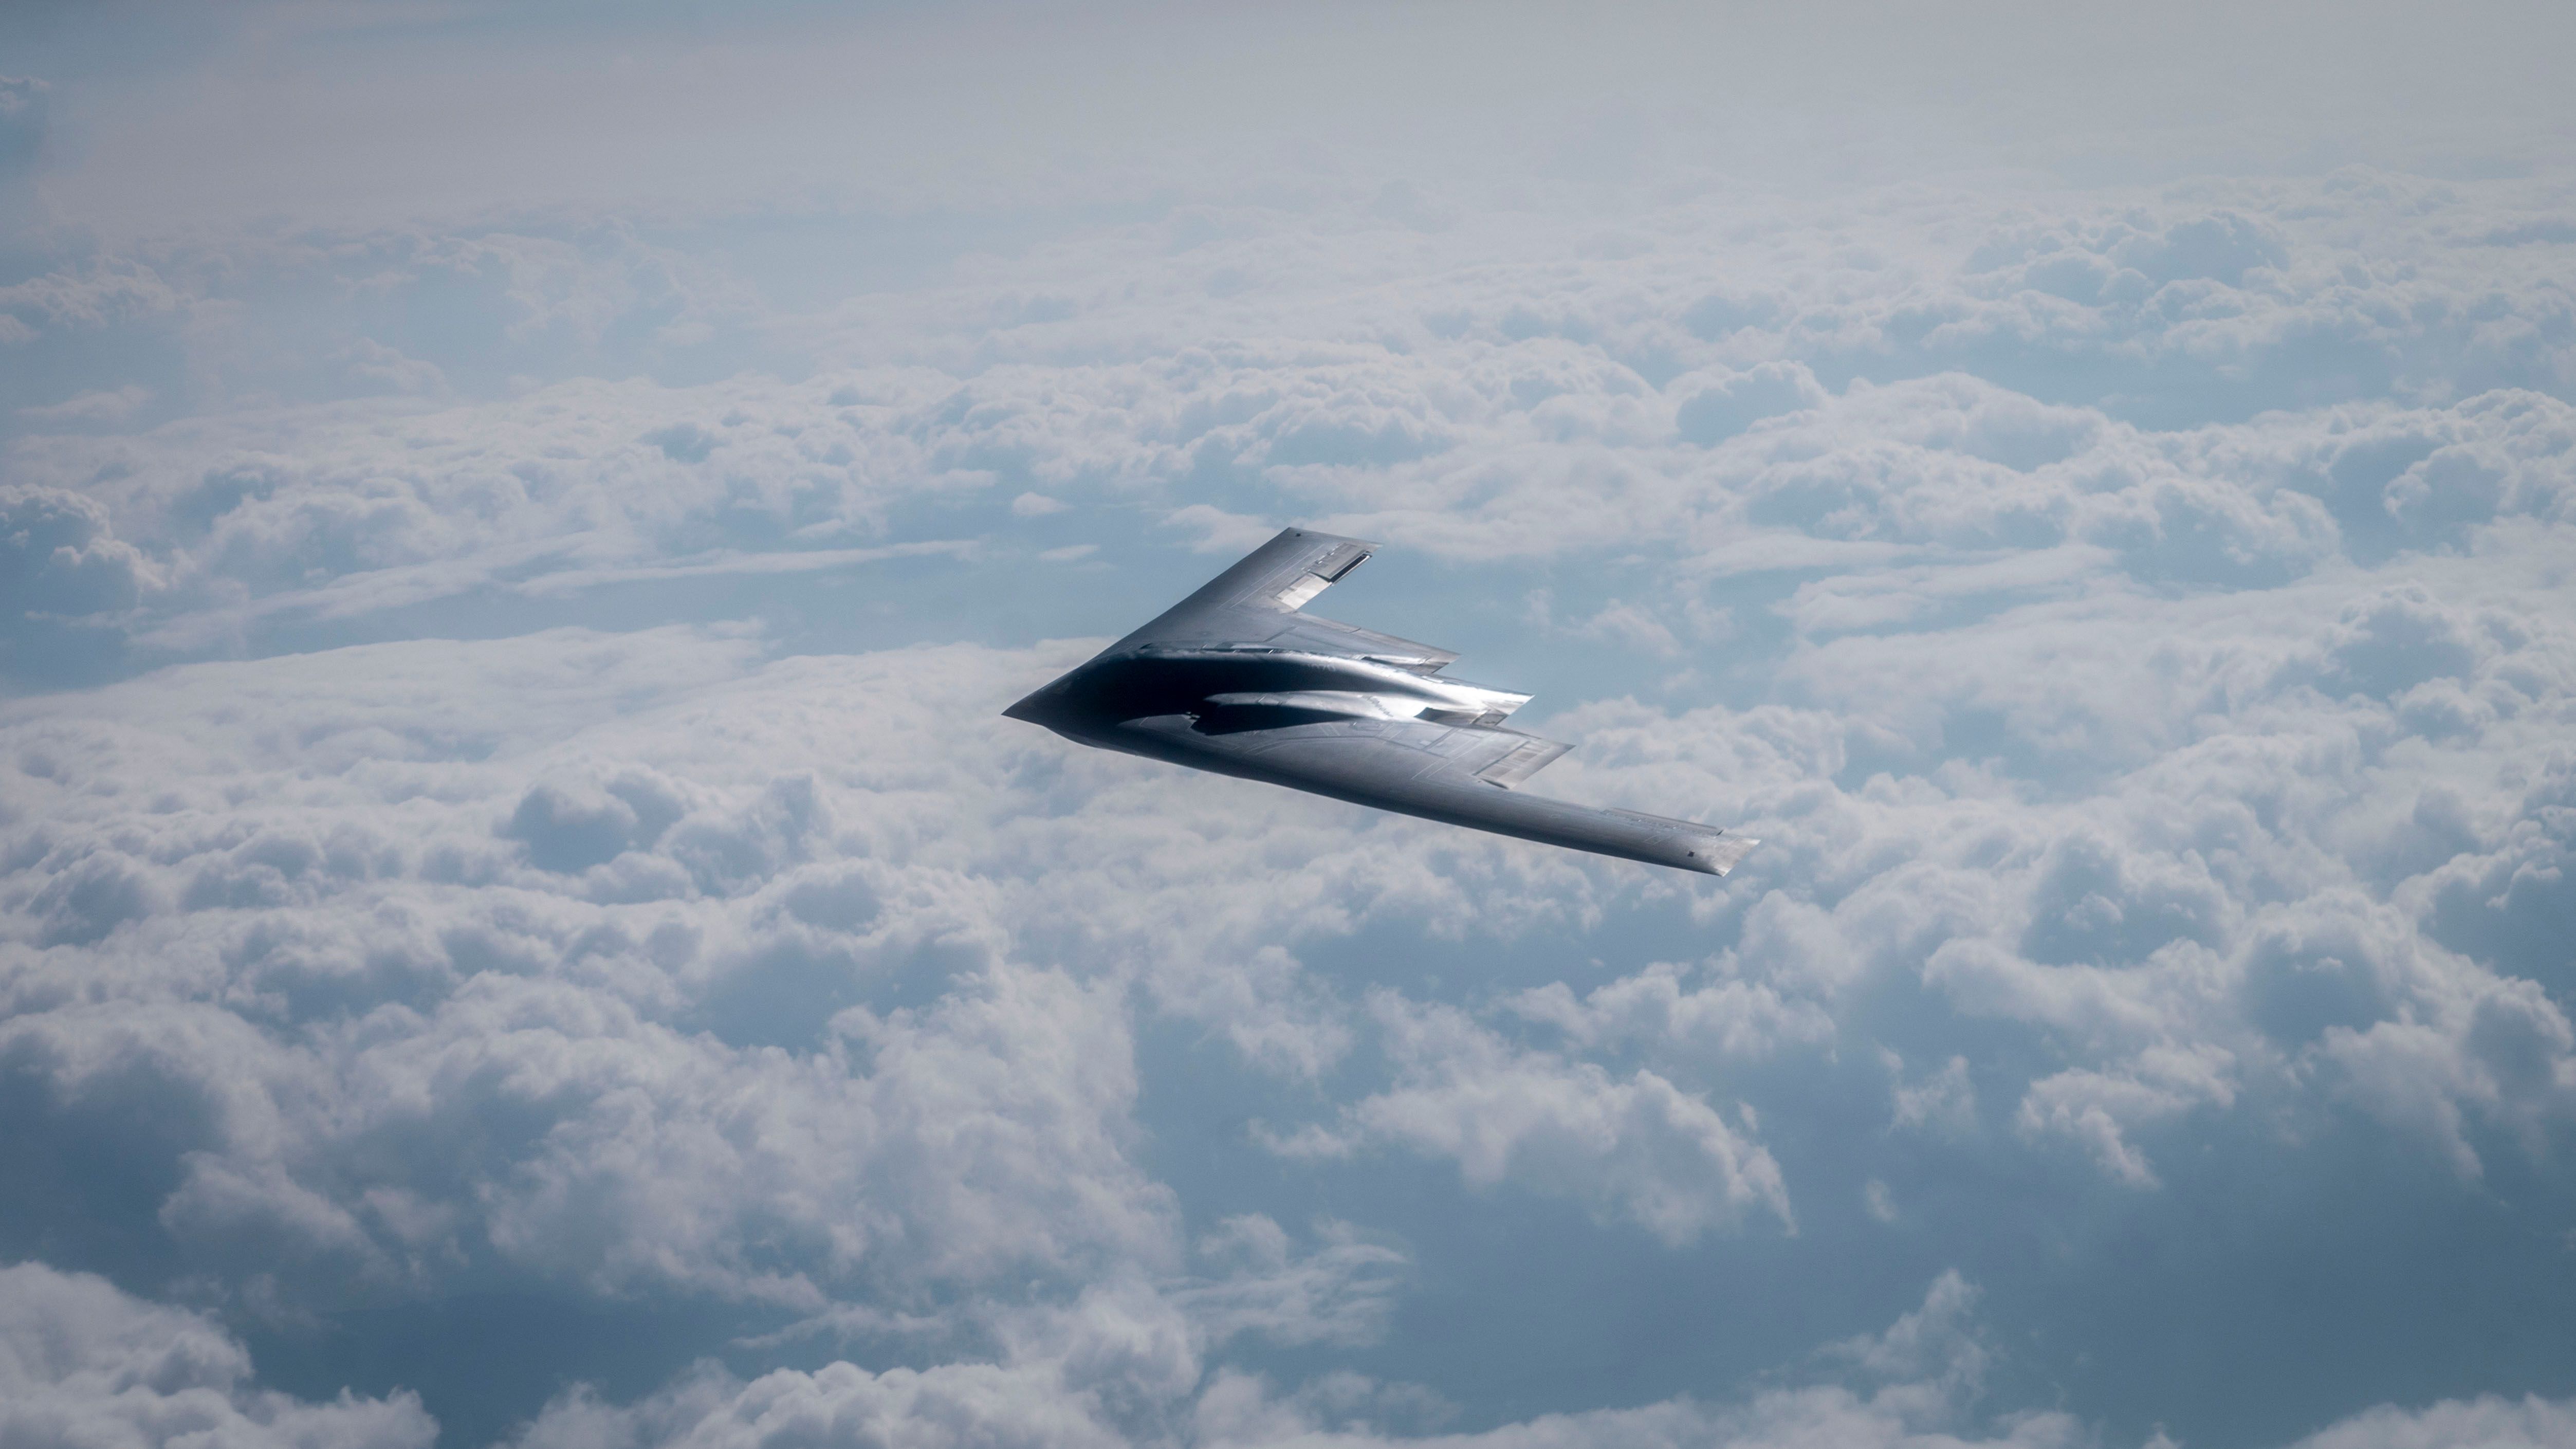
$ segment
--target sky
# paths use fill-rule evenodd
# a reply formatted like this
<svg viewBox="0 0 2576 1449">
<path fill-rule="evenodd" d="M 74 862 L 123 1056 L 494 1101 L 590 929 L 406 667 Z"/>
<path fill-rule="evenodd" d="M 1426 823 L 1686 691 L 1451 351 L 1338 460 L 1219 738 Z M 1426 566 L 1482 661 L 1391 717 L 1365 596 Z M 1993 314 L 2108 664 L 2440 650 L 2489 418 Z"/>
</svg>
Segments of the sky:
<svg viewBox="0 0 2576 1449">
<path fill-rule="evenodd" d="M 2576 106 L 2562 80 L 2576 18 L 2565 6 L 1679 6 L 395 3 L 35 4 L 0 13 L 0 1443 L 248 1449 L 807 1449 L 811 1446 L 1973 1446 L 2234 1449 L 2576 1444 Z M 1462 652 L 1461 677 L 1536 694 L 1514 723 L 1576 746 L 1531 789 L 1716 823 L 1764 842 L 1724 880 L 1560 852 L 1076 747 L 998 712 L 1291 523 L 1384 543 L 1314 611 Z"/>
</svg>

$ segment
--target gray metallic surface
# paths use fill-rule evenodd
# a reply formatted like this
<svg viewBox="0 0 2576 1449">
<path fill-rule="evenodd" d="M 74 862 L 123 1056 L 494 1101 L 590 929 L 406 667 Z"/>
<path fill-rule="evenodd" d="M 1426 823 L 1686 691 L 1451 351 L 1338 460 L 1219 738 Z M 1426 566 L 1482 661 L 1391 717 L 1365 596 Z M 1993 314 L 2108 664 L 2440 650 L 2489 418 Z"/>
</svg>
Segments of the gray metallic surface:
<svg viewBox="0 0 2576 1449">
<path fill-rule="evenodd" d="M 1758 842 L 1714 828 L 1625 810 L 1586 807 L 1520 793 L 1514 788 L 1569 748 L 1501 724 L 1528 696 L 1451 680 L 1441 673 L 1457 654 L 1305 614 L 1299 608 L 1370 555 L 1376 544 L 1289 528 L 1157 618 L 1005 711 L 1081 743 L 1295 788 L 1356 803 L 1555 845 L 1723 876 Z"/>
</svg>

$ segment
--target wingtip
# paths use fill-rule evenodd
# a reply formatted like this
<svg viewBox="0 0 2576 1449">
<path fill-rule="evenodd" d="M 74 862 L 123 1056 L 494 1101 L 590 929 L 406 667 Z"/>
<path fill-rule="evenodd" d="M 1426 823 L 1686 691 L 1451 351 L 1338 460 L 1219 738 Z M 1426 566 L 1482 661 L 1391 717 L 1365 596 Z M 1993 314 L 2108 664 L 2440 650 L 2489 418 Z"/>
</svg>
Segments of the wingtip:
<svg viewBox="0 0 2576 1449">
<path fill-rule="evenodd" d="M 1725 835 L 1702 852 L 1709 873 L 1721 877 L 1728 875 L 1760 842 L 1759 838 Z"/>
</svg>

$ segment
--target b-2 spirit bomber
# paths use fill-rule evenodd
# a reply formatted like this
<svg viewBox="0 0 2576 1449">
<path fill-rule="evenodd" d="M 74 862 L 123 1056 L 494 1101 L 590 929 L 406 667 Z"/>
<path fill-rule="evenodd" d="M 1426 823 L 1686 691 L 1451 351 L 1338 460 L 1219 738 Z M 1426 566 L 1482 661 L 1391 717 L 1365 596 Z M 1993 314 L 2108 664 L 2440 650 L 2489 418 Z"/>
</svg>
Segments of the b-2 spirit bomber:
<svg viewBox="0 0 2576 1449">
<path fill-rule="evenodd" d="M 1571 747 L 1505 727 L 1504 721 L 1530 696 L 1464 683 L 1441 674 L 1457 654 L 1307 614 L 1301 608 L 1372 554 L 1374 543 L 1294 528 L 1285 530 L 1174 607 L 1005 711 L 1008 717 L 1042 725 L 1076 742 L 1299 789 L 1349 802 L 1570 848 L 1723 876 L 1759 842 L 1715 828 L 1623 809 L 1587 807 L 1522 793 L 1516 788 Z"/>
</svg>

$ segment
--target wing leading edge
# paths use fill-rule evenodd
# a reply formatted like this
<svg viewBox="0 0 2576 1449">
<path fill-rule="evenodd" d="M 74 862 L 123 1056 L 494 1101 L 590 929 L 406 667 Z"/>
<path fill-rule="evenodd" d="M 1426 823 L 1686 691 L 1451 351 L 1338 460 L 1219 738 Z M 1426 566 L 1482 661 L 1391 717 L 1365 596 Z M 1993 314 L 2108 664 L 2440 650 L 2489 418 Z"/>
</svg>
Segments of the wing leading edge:
<svg viewBox="0 0 2576 1449">
<path fill-rule="evenodd" d="M 1570 748 L 1502 724 L 1528 697 L 1444 677 L 1456 653 L 1304 614 L 1301 607 L 1370 556 L 1375 543 L 1289 528 L 1157 618 L 1005 711 L 1083 743 L 1530 840 L 1723 876 L 1758 842 L 1711 827 L 1625 810 L 1588 807 L 1521 793 L 1515 788 Z"/>
</svg>

